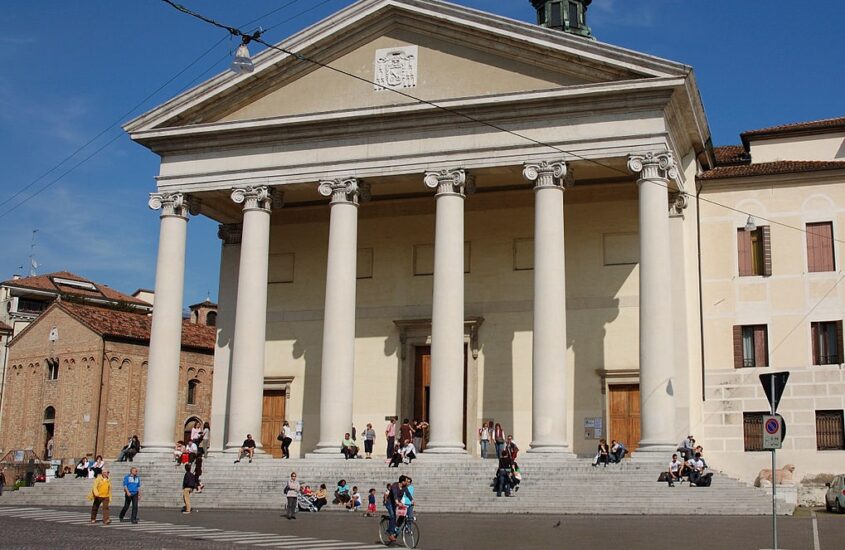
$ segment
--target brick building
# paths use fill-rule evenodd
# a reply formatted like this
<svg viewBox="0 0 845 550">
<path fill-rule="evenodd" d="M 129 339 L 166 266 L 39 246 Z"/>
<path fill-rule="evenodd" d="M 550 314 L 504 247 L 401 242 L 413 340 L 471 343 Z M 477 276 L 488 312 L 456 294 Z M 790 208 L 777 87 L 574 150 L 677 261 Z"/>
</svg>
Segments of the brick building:
<svg viewBox="0 0 845 550">
<path fill-rule="evenodd" d="M 3 451 L 15 449 L 32 449 L 40 456 L 44 456 L 48 439 L 53 436 L 54 445 L 53 458 L 71 461 L 89 453 L 115 457 L 130 435 L 138 434 L 143 441 L 147 362 L 151 320 L 149 316 L 132 308 L 102 307 L 85 303 L 56 301 L 32 323 L 9 342 L 8 363 L 0 440 Z M 215 338 L 215 328 L 185 321 L 182 328 L 182 344 L 179 373 L 179 413 L 173 424 L 173 440 L 181 438 L 187 423 L 208 418 L 210 410 L 213 357 Z"/>
</svg>

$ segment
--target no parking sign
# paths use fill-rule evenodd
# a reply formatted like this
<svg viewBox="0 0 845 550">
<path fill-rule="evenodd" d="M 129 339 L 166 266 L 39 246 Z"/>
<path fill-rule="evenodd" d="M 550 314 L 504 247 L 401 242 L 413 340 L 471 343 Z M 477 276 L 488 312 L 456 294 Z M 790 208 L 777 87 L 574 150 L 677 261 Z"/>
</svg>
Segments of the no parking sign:
<svg viewBox="0 0 845 550">
<path fill-rule="evenodd" d="M 763 448 L 766 450 L 781 449 L 782 447 L 784 428 L 783 418 L 779 415 L 765 415 L 763 418 Z"/>
</svg>

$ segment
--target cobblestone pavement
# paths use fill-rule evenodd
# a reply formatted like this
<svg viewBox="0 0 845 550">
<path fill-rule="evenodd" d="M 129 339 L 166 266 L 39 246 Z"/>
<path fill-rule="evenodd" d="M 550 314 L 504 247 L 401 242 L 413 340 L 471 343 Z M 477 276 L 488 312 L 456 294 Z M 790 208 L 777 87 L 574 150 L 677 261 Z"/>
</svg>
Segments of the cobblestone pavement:
<svg viewBox="0 0 845 550">
<path fill-rule="evenodd" d="M 99 549 L 127 548 L 220 549 L 260 547 L 312 550 L 360 550 L 377 548 L 377 518 L 362 518 L 359 513 L 327 512 L 316 514 L 300 513 L 294 522 L 280 516 L 280 510 L 235 511 L 201 511 L 185 516 L 174 510 L 142 508 L 139 526 L 115 521 L 109 526 L 88 526 L 86 508 L 43 509 L 39 508 L 0 507 L 0 548 Z M 771 547 L 771 519 L 766 517 L 622 516 L 501 516 L 429 514 L 419 518 L 421 533 L 420 548 L 424 550 L 467 550 L 487 548 L 592 550 L 610 545 L 632 550 L 661 550 L 693 547 L 697 550 L 756 550 Z M 780 548 L 792 550 L 840 550 L 845 539 L 845 517 L 817 511 L 818 548 L 815 544 L 813 518 L 808 512 L 799 516 L 779 518 Z"/>
</svg>

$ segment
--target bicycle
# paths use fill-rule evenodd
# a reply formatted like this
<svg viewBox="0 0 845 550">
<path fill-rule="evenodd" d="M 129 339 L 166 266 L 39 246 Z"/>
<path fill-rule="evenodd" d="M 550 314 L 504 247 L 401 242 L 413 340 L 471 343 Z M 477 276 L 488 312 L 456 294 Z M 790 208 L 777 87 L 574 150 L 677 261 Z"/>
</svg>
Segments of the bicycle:
<svg viewBox="0 0 845 550">
<path fill-rule="evenodd" d="M 410 519 L 405 516 L 397 516 L 396 522 L 398 533 L 397 542 L 401 536 L 402 544 L 409 549 L 413 549 L 417 547 L 420 537 L 420 531 L 415 517 Z M 389 525 L 389 515 L 382 515 L 379 525 L 379 538 L 381 543 L 386 546 L 390 546 L 394 543 L 388 540 L 387 530 Z"/>
</svg>

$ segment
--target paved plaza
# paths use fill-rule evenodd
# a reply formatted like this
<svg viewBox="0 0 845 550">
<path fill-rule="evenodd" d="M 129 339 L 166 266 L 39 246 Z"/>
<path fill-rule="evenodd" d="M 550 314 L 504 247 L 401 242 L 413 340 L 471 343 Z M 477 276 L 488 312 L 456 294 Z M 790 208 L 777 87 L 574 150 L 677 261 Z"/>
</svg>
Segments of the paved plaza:
<svg viewBox="0 0 845 550">
<path fill-rule="evenodd" d="M 4 548 L 84 548 L 92 550 L 116 548 L 198 548 L 220 549 L 257 547 L 319 550 L 340 549 L 364 550 L 377 547 L 377 518 L 363 518 L 358 513 L 332 512 L 317 514 L 300 513 L 294 522 L 282 518 L 278 510 L 246 511 L 203 511 L 187 516 L 171 510 L 141 508 L 141 523 L 136 526 L 115 521 L 118 510 L 113 510 L 115 520 L 109 527 L 87 525 L 87 507 L 52 509 L 29 507 L 0 507 L 0 545 Z M 610 545 L 628 550 L 658 550 L 692 546 L 699 550 L 751 550 L 771 547 L 771 519 L 766 517 L 623 516 L 553 516 L 433 514 L 420 517 L 421 539 L 419 548 L 426 550 L 463 550 L 479 548 L 517 548 L 521 550 L 564 548 L 568 550 L 593 549 Z M 780 548 L 792 550 L 832 550 L 841 548 L 845 533 L 845 517 L 818 511 L 803 511 L 793 517 L 779 518 Z"/>
</svg>

